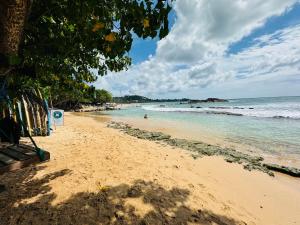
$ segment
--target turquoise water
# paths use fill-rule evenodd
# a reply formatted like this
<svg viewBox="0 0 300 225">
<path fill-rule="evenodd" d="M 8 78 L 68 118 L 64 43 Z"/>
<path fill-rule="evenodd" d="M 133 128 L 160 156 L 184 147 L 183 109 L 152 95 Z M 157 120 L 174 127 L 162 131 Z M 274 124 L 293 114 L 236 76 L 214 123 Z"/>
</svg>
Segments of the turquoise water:
<svg viewBox="0 0 300 225">
<path fill-rule="evenodd" d="M 142 118 L 146 113 L 151 120 L 168 121 L 193 126 L 193 132 L 197 132 L 197 127 L 199 127 L 199 132 L 207 131 L 208 133 L 217 135 L 229 141 L 237 143 L 246 144 L 260 149 L 266 152 L 274 154 L 280 153 L 282 155 L 291 153 L 300 156 L 300 97 L 278 97 L 274 98 L 235 99 L 233 99 L 228 102 L 220 103 L 179 104 L 179 102 L 173 103 L 142 104 L 138 107 L 134 106 L 121 110 L 109 112 L 113 117 L 125 118 Z"/>
</svg>

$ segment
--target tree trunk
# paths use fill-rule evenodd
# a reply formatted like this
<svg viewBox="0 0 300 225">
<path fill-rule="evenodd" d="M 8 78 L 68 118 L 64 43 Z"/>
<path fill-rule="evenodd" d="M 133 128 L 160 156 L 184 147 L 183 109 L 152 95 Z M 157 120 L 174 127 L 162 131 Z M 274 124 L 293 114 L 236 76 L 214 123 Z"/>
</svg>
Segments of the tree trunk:
<svg viewBox="0 0 300 225">
<path fill-rule="evenodd" d="M 19 46 L 22 40 L 22 36 L 24 27 L 32 1 L 30 0 L 0 0 L 0 74 L 4 74 L 9 68 L 6 61 L 7 57 L 14 56 L 18 56 L 19 52 Z"/>
</svg>

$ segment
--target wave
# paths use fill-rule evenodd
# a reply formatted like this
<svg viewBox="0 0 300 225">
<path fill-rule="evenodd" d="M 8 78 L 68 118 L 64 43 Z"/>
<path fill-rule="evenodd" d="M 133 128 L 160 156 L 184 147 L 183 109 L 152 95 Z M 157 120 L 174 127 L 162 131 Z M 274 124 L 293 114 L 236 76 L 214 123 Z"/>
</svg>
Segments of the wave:
<svg viewBox="0 0 300 225">
<path fill-rule="evenodd" d="M 284 109 L 265 107 L 249 107 L 251 106 L 243 107 L 236 107 L 238 106 L 230 107 L 202 107 L 186 108 L 182 108 L 160 107 L 157 105 L 151 105 L 147 106 L 143 106 L 142 108 L 147 111 L 166 112 L 190 113 L 200 113 L 211 114 L 222 115 L 239 116 L 260 117 L 264 118 L 285 119 L 300 119 L 300 110 L 290 109 L 284 108 Z"/>
</svg>

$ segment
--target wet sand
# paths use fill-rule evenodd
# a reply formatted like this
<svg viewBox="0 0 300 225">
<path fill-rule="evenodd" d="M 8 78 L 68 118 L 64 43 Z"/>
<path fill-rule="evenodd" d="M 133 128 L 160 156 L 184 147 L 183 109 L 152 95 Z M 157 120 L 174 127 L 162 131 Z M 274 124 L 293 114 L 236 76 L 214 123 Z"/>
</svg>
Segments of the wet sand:
<svg viewBox="0 0 300 225">
<path fill-rule="evenodd" d="M 172 135 L 173 137 L 191 140 L 201 141 L 208 144 L 219 146 L 223 148 L 232 148 L 237 150 L 248 154 L 257 156 L 258 155 L 264 157 L 266 163 L 273 163 L 277 164 L 291 167 L 300 168 L 300 161 L 299 154 L 295 154 L 289 153 L 289 154 L 277 152 L 272 154 L 268 152 L 262 150 L 252 145 L 238 143 L 231 140 L 227 140 L 223 135 L 217 135 L 199 127 L 199 125 L 195 126 L 189 124 L 156 119 L 152 119 L 150 118 L 146 120 L 142 118 L 126 118 L 113 116 L 112 120 L 126 123 L 134 127 L 145 130 L 152 131 L 159 131 L 168 134 Z"/>
<path fill-rule="evenodd" d="M 52 136 L 36 138 L 39 146 L 49 151 L 52 158 L 49 162 L 0 176 L 1 183 L 6 185 L 7 191 L 0 193 L 0 224 L 180 224 L 268 224 L 277 225 L 300 224 L 300 180 L 278 174 L 273 178 L 261 172 L 255 171 L 250 172 L 243 169 L 241 165 L 226 163 L 221 157 L 206 157 L 194 160 L 187 151 L 128 136 L 115 129 L 107 128 L 105 122 L 110 118 L 85 117 L 79 114 L 75 115 L 67 113 L 65 117 L 65 126 L 57 128 Z"/>
</svg>

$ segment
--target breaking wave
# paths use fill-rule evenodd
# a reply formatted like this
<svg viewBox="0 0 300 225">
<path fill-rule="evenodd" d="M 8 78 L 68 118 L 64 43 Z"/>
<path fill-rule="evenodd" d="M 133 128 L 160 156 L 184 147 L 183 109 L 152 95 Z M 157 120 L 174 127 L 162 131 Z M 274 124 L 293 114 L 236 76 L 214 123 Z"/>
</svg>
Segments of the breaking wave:
<svg viewBox="0 0 300 225">
<path fill-rule="evenodd" d="M 300 119 L 300 106 L 298 105 L 294 106 L 286 105 L 283 107 L 278 105 L 258 106 L 240 106 L 208 107 L 204 107 L 196 106 L 192 108 L 184 107 L 186 108 L 172 107 L 164 107 L 157 105 L 149 105 L 141 107 L 146 111 L 166 112 L 190 113 L 220 114 L 223 115 L 240 116 L 261 117 L 265 118 L 288 119 Z"/>
</svg>

